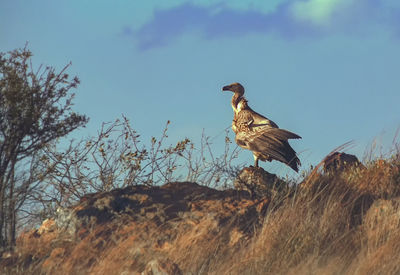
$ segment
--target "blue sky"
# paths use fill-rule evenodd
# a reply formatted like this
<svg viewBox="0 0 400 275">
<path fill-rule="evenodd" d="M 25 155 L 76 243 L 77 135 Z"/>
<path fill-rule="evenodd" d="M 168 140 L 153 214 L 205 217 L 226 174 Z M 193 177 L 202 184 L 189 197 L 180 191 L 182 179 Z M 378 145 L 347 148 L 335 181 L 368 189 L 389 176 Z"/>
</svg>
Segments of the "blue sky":
<svg viewBox="0 0 400 275">
<path fill-rule="evenodd" d="M 355 146 L 348 151 L 362 157 L 369 144 L 377 139 L 379 145 L 389 148 L 400 122 L 400 2 L 392 0 L 357 0 L 189 1 L 185 0 L 163 1 L 135 1 L 131 0 L 105 1 L 72 0 L 68 1 L 39 0 L 35 1 L 1 0 L 0 5 L 0 52 L 22 47 L 28 42 L 36 64 L 44 63 L 59 68 L 71 61 L 70 73 L 78 75 L 82 83 L 76 92 L 75 109 L 90 116 L 88 128 L 78 131 L 76 135 L 96 134 L 102 122 L 115 120 L 123 113 L 130 119 L 134 128 L 145 137 L 158 136 L 167 119 L 172 121 L 168 140 L 172 144 L 186 136 L 198 142 L 203 130 L 213 138 L 216 151 L 222 150 L 223 130 L 231 124 L 230 94 L 221 92 L 221 87 L 232 82 L 243 83 L 251 107 L 274 121 L 281 127 L 299 134 L 304 139 L 291 142 L 300 155 L 304 168 L 317 163 L 334 148 L 350 140 L 355 140 Z M 283 164 L 261 164 L 268 170 L 281 174 L 292 173 Z M 240 160 L 252 164 L 252 155 L 243 150 Z"/>
</svg>

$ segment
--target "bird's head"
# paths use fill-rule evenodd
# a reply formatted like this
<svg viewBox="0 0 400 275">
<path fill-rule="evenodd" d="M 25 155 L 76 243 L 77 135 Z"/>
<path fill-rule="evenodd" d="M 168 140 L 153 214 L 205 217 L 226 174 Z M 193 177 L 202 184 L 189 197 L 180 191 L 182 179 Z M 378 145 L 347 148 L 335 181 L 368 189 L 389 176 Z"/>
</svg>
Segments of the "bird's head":
<svg viewBox="0 0 400 275">
<path fill-rule="evenodd" d="M 222 91 L 229 91 L 240 94 L 241 95 L 245 94 L 244 93 L 244 87 L 239 83 L 232 83 L 232 84 L 225 86 L 222 88 Z"/>
</svg>

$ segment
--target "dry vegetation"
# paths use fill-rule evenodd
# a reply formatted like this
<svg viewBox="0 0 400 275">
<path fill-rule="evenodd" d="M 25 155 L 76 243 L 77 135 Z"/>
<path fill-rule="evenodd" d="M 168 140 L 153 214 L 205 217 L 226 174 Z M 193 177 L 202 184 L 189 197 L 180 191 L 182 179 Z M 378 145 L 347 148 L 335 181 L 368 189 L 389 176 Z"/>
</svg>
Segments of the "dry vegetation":
<svg viewBox="0 0 400 275">
<path fill-rule="evenodd" d="M 311 179 L 306 178 L 302 186 L 297 190 L 296 194 L 275 211 L 269 212 L 259 233 L 245 248 L 240 258 L 246 259 L 236 267 L 232 267 L 232 271 L 241 269 L 243 273 L 256 274 L 268 273 L 273 274 L 398 274 L 400 270 L 400 259 L 399 255 L 400 241 L 400 210 L 399 206 L 400 176 L 400 159 L 397 157 L 390 160 L 378 160 L 368 164 L 366 169 L 358 168 L 349 170 L 339 174 L 316 175 Z"/>
<path fill-rule="evenodd" d="M 291 188 L 286 195 L 268 198 L 268 204 L 258 217 L 260 223 L 254 222 L 254 216 L 243 213 L 252 202 L 257 209 L 264 207 L 259 201 L 253 202 L 251 198 L 245 196 L 238 201 L 212 197 L 211 192 L 228 192 L 203 190 L 208 198 L 192 197 L 190 215 L 176 220 L 168 220 L 163 223 L 153 223 L 150 215 L 148 222 L 136 222 L 124 215 L 109 222 L 80 228 L 74 239 L 57 230 L 51 230 L 41 235 L 37 232 L 24 233 L 18 240 L 17 255 L 2 260 L 2 271 L 10 274 L 43 273 L 52 274 L 57 271 L 66 274 L 121 274 L 125 272 L 142 272 L 155 266 L 172 274 L 273 274 L 400 274 L 400 158 L 397 153 L 391 158 L 372 161 L 362 166 L 335 173 L 324 173 L 312 170 L 299 185 Z M 226 217 L 219 220 L 213 217 L 214 213 Z M 251 221 L 244 227 L 239 224 L 246 224 L 246 214 Z M 193 216 L 199 217 L 194 224 Z M 200 209 L 206 209 L 202 215 Z M 226 220 L 229 215 L 234 218 Z"/>
</svg>

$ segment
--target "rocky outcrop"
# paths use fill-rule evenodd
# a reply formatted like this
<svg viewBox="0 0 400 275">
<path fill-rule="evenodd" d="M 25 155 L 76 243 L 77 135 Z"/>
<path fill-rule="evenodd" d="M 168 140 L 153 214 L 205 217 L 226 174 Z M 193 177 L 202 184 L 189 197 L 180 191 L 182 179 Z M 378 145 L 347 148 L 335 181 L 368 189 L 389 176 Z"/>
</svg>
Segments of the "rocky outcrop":
<svg viewBox="0 0 400 275">
<path fill-rule="evenodd" d="M 225 222 L 230 219 L 257 221 L 262 209 L 266 206 L 268 199 L 253 201 L 246 192 L 231 190 L 220 191 L 193 183 L 187 182 L 181 182 L 179 183 L 170 183 L 160 187 L 138 186 L 134 186 L 122 189 L 118 189 L 105 193 L 98 193 L 85 196 L 78 205 L 70 209 L 58 209 L 55 218 L 55 223 L 59 229 L 63 230 L 70 234 L 74 234 L 81 228 L 109 222 L 123 215 L 128 215 L 130 219 L 136 222 L 151 222 L 158 226 L 168 223 L 175 223 L 182 220 L 189 221 L 196 223 L 205 216 L 212 216 L 217 223 Z M 260 202 L 264 203 L 260 210 L 257 206 Z"/>
<path fill-rule="evenodd" d="M 341 152 L 335 152 L 333 153 L 328 155 L 323 161 L 323 166 L 324 172 L 341 172 L 352 167 L 363 167 L 362 163 L 360 162 L 356 156 L 349 154 Z"/>
<path fill-rule="evenodd" d="M 92 274 L 179 274 L 185 274 L 201 269 L 204 263 L 195 259 L 218 253 L 213 259 L 228 255 L 227 251 L 233 251 L 240 248 L 240 244 L 251 237 L 254 231 L 262 222 L 269 201 L 268 197 L 252 199 L 246 191 L 228 190 L 221 191 L 189 182 L 177 182 L 159 186 L 133 186 L 108 192 L 87 195 L 74 207 L 67 209 L 58 209 L 54 219 L 46 220 L 38 230 L 22 234 L 18 241 L 18 246 L 25 254 L 14 260 L 18 262 L 30 259 L 30 268 L 36 267 L 32 272 L 51 274 L 57 273 L 66 274 L 80 274 L 84 270 Z M 35 266 L 31 261 L 38 261 Z"/>
<path fill-rule="evenodd" d="M 269 173 L 260 167 L 244 167 L 239 174 L 234 182 L 235 189 L 242 191 L 247 191 L 253 198 L 272 197 L 278 194 L 285 193 L 288 187 L 287 183 L 279 178 L 274 174 Z"/>
<path fill-rule="evenodd" d="M 284 182 L 260 168 L 244 168 L 235 182 L 236 190 L 217 190 L 189 182 L 177 182 L 159 186 L 134 186 L 107 192 L 87 195 L 73 207 L 58 210 L 54 217 L 45 221 L 39 229 L 23 233 L 19 236 L 15 250 L 2 253 L 0 257 L 0 274 L 212 274 L 400 274 L 400 229 L 400 180 L 400 159 L 393 158 L 389 160 L 379 160 L 369 163 L 365 169 L 355 168 L 322 172 L 322 161 L 297 185 Z"/>
<path fill-rule="evenodd" d="M 178 275 L 182 275 L 183 273 L 175 263 L 170 263 L 172 262 L 166 261 L 153 260 L 146 264 L 145 270 L 140 274 L 143 275 L 171 275 L 169 274 Z"/>
<path fill-rule="evenodd" d="M 400 199 L 398 198 L 389 200 L 381 199 L 375 201 L 369 209 L 364 218 L 365 222 L 365 228 L 367 239 L 371 248 L 375 248 L 380 246 L 390 237 L 392 232 L 396 230 L 400 227 Z"/>
</svg>

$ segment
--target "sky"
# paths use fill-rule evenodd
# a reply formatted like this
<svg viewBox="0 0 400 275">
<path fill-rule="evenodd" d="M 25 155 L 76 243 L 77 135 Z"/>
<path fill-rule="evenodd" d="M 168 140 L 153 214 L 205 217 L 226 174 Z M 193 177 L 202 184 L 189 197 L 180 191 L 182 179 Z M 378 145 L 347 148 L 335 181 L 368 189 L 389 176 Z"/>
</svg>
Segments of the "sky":
<svg viewBox="0 0 400 275">
<path fill-rule="evenodd" d="M 43 0 L 30 1 L 14 0 L 0 0 L 0 53 L 27 46 L 34 53 L 33 63 L 50 65 L 60 69 L 71 61 L 69 73 L 80 78 L 81 84 L 76 91 L 75 110 L 88 116 L 90 121 L 86 128 L 74 132 L 75 136 L 95 135 L 103 122 L 113 121 L 123 114 L 129 118 L 133 127 L 145 138 L 159 136 L 167 120 L 171 121 L 168 141 L 172 144 L 187 137 L 198 143 L 203 131 L 212 138 L 216 153 L 223 149 L 224 129 L 230 126 L 233 115 L 230 105 L 231 93 L 221 93 L 222 86 L 238 81 L 245 87 L 250 106 L 279 125 L 302 136 L 302 140 L 290 141 L 298 153 L 305 169 L 316 164 L 333 149 L 349 141 L 354 141 L 348 151 L 362 159 L 374 143 L 382 151 L 389 150 L 400 124 L 400 0 L 212 0 L 199 1 L 177 0 L 166 1 L 102 0 L 73 0 L 65 1 Z M 262 163 L 266 170 L 283 175 L 293 175 L 289 168 L 279 163 Z M 253 164 L 251 152 L 241 151 L 240 162 Z"/>
</svg>

